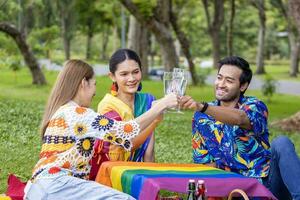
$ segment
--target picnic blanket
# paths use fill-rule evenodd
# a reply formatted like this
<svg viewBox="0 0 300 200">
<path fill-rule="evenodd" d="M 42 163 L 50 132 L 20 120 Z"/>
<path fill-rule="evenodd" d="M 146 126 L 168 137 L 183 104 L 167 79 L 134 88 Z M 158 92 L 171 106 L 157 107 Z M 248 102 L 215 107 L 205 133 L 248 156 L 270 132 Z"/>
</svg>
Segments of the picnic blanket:
<svg viewBox="0 0 300 200">
<path fill-rule="evenodd" d="M 167 190 L 175 192 L 185 193 L 187 190 L 188 179 L 194 179 L 196 180 L 201 179 L 205 180 L 205 185 L 207 189 L 207 196 L 220 197 L 228 196 L 231 191 L 238 188 L 243 190 L 251 197 L 260 197 L 263 199 L 277 199 L 256 179 L 246 177 L 238 174 L 199 164 L 180 164 L 158 163 L 149 163 L 145 162 L 141 163 L 133 162 L 112 162 L 108 161 L 103 163 L 97 175 L 96 181 L 100 183 L 114 188 L 125 193 L 129 194 L 138 199 L 144 199 L 155 200 L 159 191 L 162 190 Z"/>
</svg>

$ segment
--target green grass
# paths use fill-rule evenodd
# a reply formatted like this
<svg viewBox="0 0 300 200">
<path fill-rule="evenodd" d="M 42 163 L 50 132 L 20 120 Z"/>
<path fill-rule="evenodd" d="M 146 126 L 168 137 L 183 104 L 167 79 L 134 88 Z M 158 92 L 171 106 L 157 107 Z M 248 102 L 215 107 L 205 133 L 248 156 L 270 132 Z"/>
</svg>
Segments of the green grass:
<svg viewBox="0 0 300 200">
<path fill-rule="evenodd" d="M 14 173 L 20 176 L 25 180 L 30 177 L 32 168 L 38 159 L 38 155 L 40 150 L 41 142 L 38 130 L 39 125 L 46 101 L 52 85 L 55 80 L 57 72 L 45 72 L 49 84 L 46 86 L 35 86 L 31 85 L 31 78 L 27 69 L 23 69 L 17 73 L 17 81 L 14 80 L 14 76 L 12 72 L 6 69 L 1 69 L 0 78 L 0 162 L 0 194 L 6 190 L 6 182 L 8 173 Z M 192 112 L 184 111 L 184 115 L 166 114 L 163 122 L 157 127 L 156 134 L 155 152 L 157 162 L 192 163 L 191 134 L 191 124 Z M 283 118 L 293 114 L 299 110 L 299 105 L 300 97 L 287 95 L 275 95 L 272 102 L 268 104 L 271 121 Z M 208 85 L 203 87 L 189 87 L 186 93 L 201 101 L 208 101 L 213 99 L 213 89 Z M 92 107 L 96 108 L 97 104 L 104 95 L 110 89 L 111 81 L 106 77 L 97 77 L 97 94 L 93 100 Z M 152 93 L 158 98 L 163 96 L 162 86 L 162 82 L 143 81 L 143 91 Z M 290 137 L 295 144 L 298 154 L 300 153 L 300 140 L 299 133 L 284 133 Z M 246 94 L 253 95 L 265 100 L 258 91 L 250 91 Z M 280 134 L 280 131 L 271 128 L 271 138 Z"/>
<path fill-rule="evenodd" d="M 299 81 L 300 81 L 300 75 L 299 73 L 297 77 L 290 77 L 289 74 L 289 66 L 288 64 L 280 65 L 271 65 L 267 64 L 265 67 L 266 73 L 272 76 L 274 79 L 279 80 Z M 253 67 L 253 72 L 257 71 L 256 70 L 256 66 Z M 265 75 L 259 75 L 259 77 L 263 77 Z"/>
</svg>

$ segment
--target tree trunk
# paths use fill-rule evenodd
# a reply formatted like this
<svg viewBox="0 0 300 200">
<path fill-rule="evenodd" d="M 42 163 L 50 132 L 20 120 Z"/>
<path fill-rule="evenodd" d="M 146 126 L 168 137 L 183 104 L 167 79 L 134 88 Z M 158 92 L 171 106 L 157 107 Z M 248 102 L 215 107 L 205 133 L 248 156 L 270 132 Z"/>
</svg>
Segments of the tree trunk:
<svg viewBox="0 0 300 200">
<path fill-rule="evenodd" d="M 179 67 L 179 60 L 175 50 L 175 48 L 172 37 L 171 36 L 167 36 L 167 37 L 160 34 L 154 34 L 156 37 L 158 42 L 159 42 L 162 55 L 163 64 L 165 68 L 166 71 L 172 71 L 174 67 L 175 68 Z"/>
<path fill-rule="evenodd" d="M 64 45 L 65 59 L 68 60 L 70 59 L 70 38 L 68 37 L 67 22 L 64 16 L 63 16 L 61 20 L 62 31 L 63 43 Z"/>
<path fill-rule="evenodd" d="M 176 53 L 175 49 L 171 32 L 169 28 L 166 24 L 165 21 L 160 21 L 163 20 L 159 17 L 145 17 L 140 11 L 136 5 L 130 0 L 119 0 L 137 20 L 140 23 L 146 27 L 150 31 L 155 35 L 157 41 L 159 42 L 163 60 L 163 63 L 165 67 L 165 70 L 170 71 L 175 67 L 178 67 L 178 57 Z M 165 8 L 163 11 L 166 12 Z"/>
<path fill-rule="evenodd" d="M 141 26 L 137 21 L 134 16 L 131 15 L 130 18 L 129 23 L 128 40 L 128 48 L 133 50 L 137 52 L 139 51 L 139 42 L 138 42 L 140 35 L 141 30 Z"/>
<path fill-rule="evenodd" d="M 93 31 L 92 22 L 90 21 L 87 25 L 87 39 L 86 54 L 86 59 L 90 59 L 91 57 L 91 48 L 93 35 Z"/>
<path fill-rule="evenodd" d="M 233 54 L 233 25 L 235 14 L 235 0 L 230 0 L 230 16 L 228 29 L 227 34 L 227 54 L 228 56 L 232 56 Z"/>
<path fill-rule="evenodd" d="M 156 56 L 155 47 L 155 38 L 153 34 L 151 34 L 150 39 L 150 66 L 153 67 L 155 63 L 154 60 L 155 54 Z"/>
<path fill-rule="evenodd" d="M 298 30 L 299 35 L 300 33 L 300 1 L 298 0 L 289 0 L 288 3 L 289 8 L 290 12 L 291 13 L 293 18 L 295 21 L 296 26 Z"/>
<path fill-rule="evenodd" d="M 141 60 L 142 66 L 142 70 L 143 76 L 145 79 L 148 75 L 149 67 L 148 62 L 149 48 L 150 50 L 149 41 L 149 37 L 150 35 L 146 28 L 143 26 L 140 28 L 142 29 L 141 33 L 140 46 L 140 53 L 139 53 Z"/>
<path fill-rule="evenodd" d="M 265 35 L 265 31 L 266 25 L 265 27 L 266 18 L 265 11 L 264 0 L 260 0 L 256 2 L 256 8 L 258 9 L 259 15 L 260 27 L 258 37 L 258 46 L 256 59 L 256 63 L 257 67 L 256 74 L 265 74 L 264 63 L 264 47 Z"/>
<path fill-rule="evenodd" d="M 298 70 L 299 66 L 299 61 L 300 45 L 300 41 L 299 37 L 295 38 L 295 36 L 291 31 L 289 34 L 289 40 L 291 48 L 290 57 L 290 76 L 293 77 L 297 77 Z"/>
<path fill-rule="evenodd" d="M 217 31 L 212 31 L 210 34 L 212 40 L 213 52 L 212 51 L 213 55 L 213 65 L 216 69 L 218 67 L 218 63 L 220 59 L 220 39 L 219 32 Z"/>
<path fill-rule="evenodd" d="M 211 21 L 211 16 L 209 10 L 209 4 L 208 0 L 202 0 L 203 5 L 207 21 L 208 32 L 212 40 L 213 63 L 213 65 L 216 69 L 218 67 L 217 64 L 220 59 L 220 46 L 219 35 L 221 28 L 222 25 L 224 21 L 224 1 L 222 0 L 214 0 L 214 14 L 212 23 Z"/>
<path fill-rule="evenodd" d="M 62 36 L 63 40 L 65 54 L 65 58 L 66 60 L 70 59 L 70 53 L 71 49 L 70 44 L 71 46 L 71 41 L 73 37 L 75 29 L 76 21 L 76 13 L 74 9 L 75 0 L 59 0 L 57 2 L 60 15 L 61 31 Z"/>
<path fill-rule="evenodd" d="M 281 13 L 285 19 L 287 23 L 287 29 L 289 42 L 290 52 L 290 76 L 292 77 L 296 77 L 298 72 L 299 72 L 299 64 L 300 40 L 298 32 L 297 34 L 297 29 L 294 24 L 291 20 L 292 13 L 288 6 L 281 1 L 283 0 L 278 0 L 272 3 L 273 6 L 278 8 L 278 9 Z"/>
<path fill-rule="evenodd" d="M 64 34 L 64 38 L 63 36 L 64 42 L 64 47 L 65 55 L 65 59 L 68 60 L 70 59 L 70 42 L 69 38 L 65 36 L 66 34 L 65 32 Z"/>
<path fill-rule="evenodd" d="M 38 63 L 34 55 L 30 49 L 26 42 L 26 40 L 24 37 L 12 24 L 4 22 L 0 22 L 0 31 L 4 32 L 13 38 L 21 52 L 26 63 L 29 68 L 32 75 L 32 79 L 33 79 L 32 83 L 38 85 L 45 85 L 46 81 L 45 77 L 43 73 L 39 67 Z"/>
<path fill-rule="evenodd" d="M 264 41 L 265 29 L 264 27 L 260 27 L 258 38 L 258 46 L 257 50 L 256 63 L 257 67 L 256 74 L 263 74 L 265 73 L 264 64 Z"/>
<path fill-rule="evenodd" d="M 190 50 L 190 43 L 187 37 L 183 31 L 182 31 L 178 25 L 177 21 L 177 17 L 175 13 L 175 12 L 172 11 L 172 7 L 171 9 L 170 16 L 170 21 L 175 32 L 180 43 L 180 44 L 182 51 L 186 58 L 188 62 L 189 68 L 189 70 L 191 74 L 192 79 L 192 83 L 193 85 L 197 85 L 198 83 L 198 79 L 193 60 Z"/>
<path fill-rule="evenodd" d="M 139 56 L 141 58 L 143 78 L 148 76 L 148 56 L 149 46 L 148 37 L 148 33 L 147 29 L 136 20 L 134 16 L 130 16 L 129 28 L 128 39 L 128 48 L 134 50 Z"/>
<path fill-rule="evenodd" d="M 115 52 L 118 48 L 119 47 L 118 43 L 119 39 L 118 41 L 119 38 L 118 33 L 118 28 L 119 27 L 115 26 L 113 28 L 113 39 L 114 37 L 113 42 L 113 46 L 112 44 L 113 48 L 113 52 Z"/>
<path fill-rule="evenodd" d="M 102 52 L 100 57 L 102 60 L 106 60 L 107 58 L 107 54 L 106 54 L 108 42 L 109 42 L 109 29 L 107 26 L 104 31 L 103 33 L 102 31 L 102 45 L 101 52 Z"/>
<path fill-rule="evenodd" d="M 291 49 L 290 76 L 295 77 L 296 77 L 298 72 L 299 72 L 299 62 L 300 42 L 300 2 L 298 1 L 293 0 L 289 0 L 288 3 L 288 11 L 289 15 L 285 15 L 287 16 L 288 23 L 289 39 Z M 293 19 L 295 23 L 296 29 L 299 31 L 294 31 L 293 27 L 293 23 L 291 22 L 291 18 L 288 18 L 288 16 L 292 16 Z"/>
</svg>

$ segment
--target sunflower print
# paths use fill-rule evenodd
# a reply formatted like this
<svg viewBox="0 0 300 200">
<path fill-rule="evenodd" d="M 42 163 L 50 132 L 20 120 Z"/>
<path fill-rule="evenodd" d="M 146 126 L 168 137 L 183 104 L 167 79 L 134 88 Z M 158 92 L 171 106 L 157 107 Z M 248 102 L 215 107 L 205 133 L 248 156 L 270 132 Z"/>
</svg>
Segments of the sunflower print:
<svg viewBox="0 0 300 200">
<path fill-rule="evenodd" d="M 137 123 L 133 121 L 128 121 L 130 122 L 125 122 L 123 126 L 120 126 L 118 127 L 116 137 L 118 137 L 122 138 L 127 139 L 127 140 L 132 138 L 136 136 L 139 132 L 139 128 Z"/>
<path fill-rule="evenodd" d="M 107 141 L 112 142 L 116 141 L 116 138 L 114 134 L 112 133 L 108 133 L 104 136 L 104 140 Z"/>
<path fill-rule="evenodd" d="M 80 136 L 84 135 L 87 131 L 87 129 L 86 125 L 79 123 L 75 125 L 74 130 L 75 135 Z"/>
<path fill-rule="evenodd" d="M 88 179 L 90 168 L 90 160 L 94 151 L 95 138 L 101 138 L 112 143 L 120 146 L 125 150 L 130 150 L 132 146 L 130 139 L 138 134 L 139 130 L 139 124 L 134 121 L 126 122 L 117 122 L 96 113 L 91 109 L 80 107 L 72 101 L 59 108 L 52 118 L 52 122 L 51 127 L 47 127 L 47 130 L 43 139 L 43 143 L 40 160 L 36 165 L 33 171 L 32 180 L 38 177 L 49 177 L 58 176 L 62 174 Z"/>
<path fill-rule="evenodd" d="M 77 147 L 78 150 L 82 156 L 89 157 L 91 154 L 93 149 L 94 143 L 94 139 L 92 138 L 84 138 L 79 140 L 79 145 Z"/>
<path fill-rule="evenodd" d="M 98 115 L 92 123 L 92 126 L 94 129 L 98 129 L 99 131 L 103 130 L 104 131 L 111 129 L 114 123 L 114 121 L 101 115 Z"/>
</svg>

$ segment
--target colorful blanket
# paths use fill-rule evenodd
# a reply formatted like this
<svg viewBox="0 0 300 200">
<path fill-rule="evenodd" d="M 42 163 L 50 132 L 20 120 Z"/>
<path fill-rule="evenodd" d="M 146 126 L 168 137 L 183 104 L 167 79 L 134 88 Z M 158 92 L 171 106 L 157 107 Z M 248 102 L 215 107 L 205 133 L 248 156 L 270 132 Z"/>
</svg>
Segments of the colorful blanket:
<svg viewBox="0 0 300 200">
<path fill-rule="evenodd" d="M 144 199 L 155 200 L 160 189 L 167 190 L 175 192 L 184 193 L 186 192 L 189 179 L 204 179 L 207 190 L 207 196 L 222 197 L 228 196 L 231 191 L 238 188 L 243 190 L 251 197 L 261 197 L 264 199 L 276 199 L 259 181 L 253 178 L 248 178 L 238 174 L 198 164 L 174 164 L 152 163 L 120 162 L 104 162 L 99 170 L 96 181 L 100 183 L 114 188 L 120 191 L 127 193 L 138 199 Z"/>
</svg>

